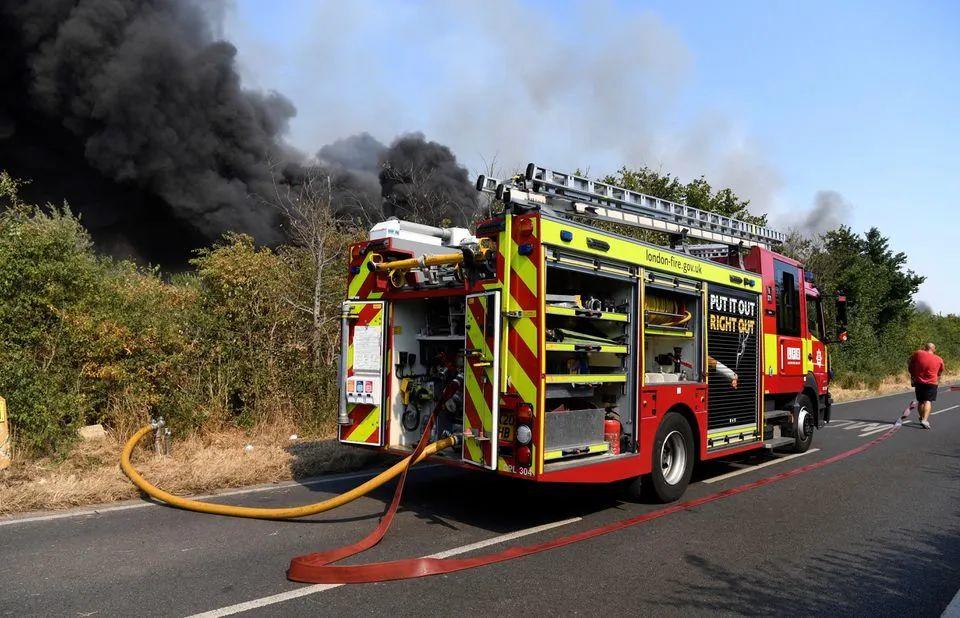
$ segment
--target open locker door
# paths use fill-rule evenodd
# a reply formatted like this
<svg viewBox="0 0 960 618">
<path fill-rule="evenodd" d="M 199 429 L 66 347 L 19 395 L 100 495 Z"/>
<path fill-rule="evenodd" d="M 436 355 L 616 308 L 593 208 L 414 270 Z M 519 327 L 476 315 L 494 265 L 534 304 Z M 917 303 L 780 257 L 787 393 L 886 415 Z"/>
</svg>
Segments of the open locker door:
<svg viewBox="0 0 960 618">
<path fill-rule="evenodd" d="M 343 342 L 341 376 L 341 406 L 345 406 L 350 423 L 338 425 L 340 442 L 381 447 L 383 443 L 384 411 L 383 401 L 386 330 L 386 310 L 384 301 L 348 301 L 342 304 L 343 330 Z"/>
<path fill-rule="evenodd" d="M 497 377 L 499 373 L 500 335 L 500 291 L 466 296 L 466 340 L 464 370 L 464 397 L 462 458 L 466 462 L 490 469 L 496 469 L 497 457 L 498 398 Z"/>
</svg>

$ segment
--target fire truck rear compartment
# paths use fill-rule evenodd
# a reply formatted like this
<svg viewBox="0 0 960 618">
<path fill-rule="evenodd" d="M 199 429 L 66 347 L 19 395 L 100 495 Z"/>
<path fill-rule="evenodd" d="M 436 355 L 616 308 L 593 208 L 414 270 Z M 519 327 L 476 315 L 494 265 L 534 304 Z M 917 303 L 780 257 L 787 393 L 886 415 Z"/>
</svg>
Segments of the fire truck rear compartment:
<svg viewBox="0 0 960 618">
<path fill-rule="evenodd" d="M 543 449 L 546 470 L 595 461 L 636 452 L 636 437 L 634 419 L 633 391 L 636 344 L 634 315 L 637 304 L 637 287 L 635 279 L 599 268 L 587 268 L 565 263 L 562 255 L 557 263 L 548 263 L 546 280 L 545 317 L 545 365 L 546 371 Z M 605 434 L 605 420 L 619 421 L 619 436 Z"/>
<path fill-rule="evenodd" d="M 449 380 L 463 370 L 464 334 L 464 299 L 461 295 L 435 298 L 403 300 L 392 302 L 392 323 L 390 354 L 389 446 L 410 451 L 420 438 L 429 415 Z M 444 435 L 462 433 L 463 396 L 456 396 L 446 404 L 437 417 L 430 440 L 435 440 Z M 459 449 L 448 449 L 436 455 L 459 460 Z"/>
</svg>

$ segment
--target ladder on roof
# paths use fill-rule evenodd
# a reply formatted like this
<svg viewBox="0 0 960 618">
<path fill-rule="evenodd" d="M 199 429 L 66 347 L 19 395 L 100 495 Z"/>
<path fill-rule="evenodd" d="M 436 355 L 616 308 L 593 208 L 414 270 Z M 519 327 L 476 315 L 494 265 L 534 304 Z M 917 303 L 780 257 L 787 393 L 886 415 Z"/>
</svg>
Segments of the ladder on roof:
<svg viewBox="0 0 960 618">
<path fill-rule="evenodd" d="M 477 190 L 495 194 L 498 200 L 534 207 L 547 208 L 562 217 L 578 216 L 598 219 L 665 233 L 678 237 L 688 237 L 729 246 L 757 246 L 771 248 L 784 242 L 785 234 L 769 228 L 579 176 L 549 169 L 532 163 L 527 166 L 525 175 L 515 177 L 506 182 L 481 175 L 477 181 Z"/>
</svg>

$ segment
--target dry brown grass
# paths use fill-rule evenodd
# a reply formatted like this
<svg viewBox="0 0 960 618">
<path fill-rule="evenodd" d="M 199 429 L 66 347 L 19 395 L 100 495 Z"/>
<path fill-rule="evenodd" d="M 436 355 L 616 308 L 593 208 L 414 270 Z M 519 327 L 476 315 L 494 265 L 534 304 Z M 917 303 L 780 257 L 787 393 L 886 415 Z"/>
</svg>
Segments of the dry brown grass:
<svg viewBox="0 0 960 618">
<path fill-rule="evenodd" d="M 170 457 L 158 457 L 153 451 L 150 437 L 145 438 L 134 455 L 134 463 L 146 478 L 158 486 L 175 493 L 195 493 L 306 477 L 355 469 L 371 463 L 380 456 L 375 453 L 341 445 L 334 440 L 289 440 L 293 430 L 288 427 L 256 431 L 225 430 L 199 435 L 192 435 L 174 442 Z M 139 493 L 119 469 L 118 457 L 123 441 L 111 433 L 106 439 L 82 443 L 62 461 L 47 458 L 31 461 L 15 461 L 9 469 L 0 472 L 0 515 L 40 510 L 59 509 L 136 498 Z M 253 449 L 248 452 L 243 449 L 246 444 L 253 444 Z"/>
<path fill-rule="evenodd" d="M 871 388 L 864 383 L 852 388 L 844 388 L 831 385 L 830 390 L 836 402 L 848 401 L 881 395 L 885 395 L 900 392 L 907 392 L 912 390 L 907 375 L 901 376 L 890 376 L 882 380 L 877 387 Z M 941 381 L 942 383 L 960 381 L 960 372 L 948 372 Z"/>
</svg>

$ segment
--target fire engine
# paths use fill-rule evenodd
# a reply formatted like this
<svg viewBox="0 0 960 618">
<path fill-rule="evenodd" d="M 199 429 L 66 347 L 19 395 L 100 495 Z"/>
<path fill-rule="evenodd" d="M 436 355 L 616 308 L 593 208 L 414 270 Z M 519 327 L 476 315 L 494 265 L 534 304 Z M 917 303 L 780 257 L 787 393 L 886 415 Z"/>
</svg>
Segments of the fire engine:
<svg viewBox="0 0 960 618">
<path fill-rule="evenodd" d="M 760 449 L 808 450 L 815 430 L 831 420 L 830 371 L 822 297 L 802 264 L 776 252 L 786 236 L 772 229 L 531 163 L 524 173 L 503 181 L 481 175 L 476 187 L 493 198 L 497 213 L 476 223 L 473 232 L 390 219 L 372 226 L 368 240 L 352 245 L 348 259 L 348 299 L 342 304 L 339 441 L 408 455 L 421 440 L 458 436 L 457 448 L 433 454 L 434 460 L 539 482 L 584 483 L 623 482 L 631 493 L 647 488 L 660 501 L 677 500 L 686 489 L 695 463 Z M 837 339 L 844 340 L 845 299 L 837 297 Z M 638 237 L 669 239 L 669 247 L 624 235 L 639 229 Z"/>
</svg>

